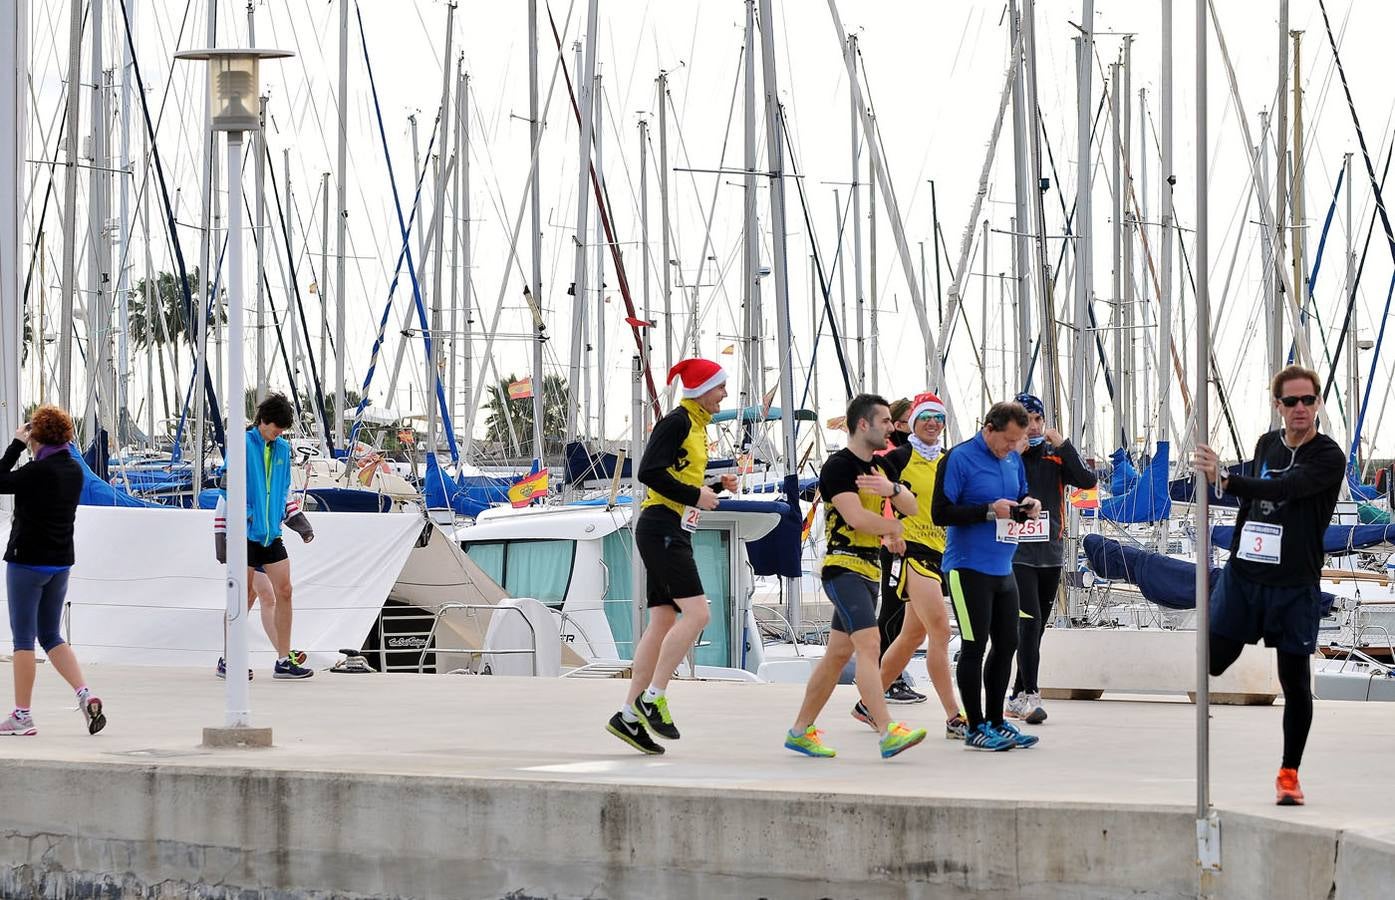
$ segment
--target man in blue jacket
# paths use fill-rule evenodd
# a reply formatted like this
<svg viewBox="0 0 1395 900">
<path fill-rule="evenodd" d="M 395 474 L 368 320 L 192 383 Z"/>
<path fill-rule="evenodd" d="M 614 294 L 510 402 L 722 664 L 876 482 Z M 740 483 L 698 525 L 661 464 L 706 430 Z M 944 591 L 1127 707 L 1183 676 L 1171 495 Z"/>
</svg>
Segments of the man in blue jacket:
<svg viewBox="0 0 1395 900">
<path fill-rule="evenodd" d="M 934 522 L 948 529 L 942 564 L 960 631 L 961 648 L 956 677 L 969 729 L 964 745 L 971 750 L 1005 750 L 1032 747 L 1039 739 L 1021 732 L 1003 718 L 1004 701 L 1018 638 L 1019 599 L 1012 564 L 1023 525 L 1039 516 L 1040 502 L 1030 497 L 1023 463 L 1016 448 L 1024 441 L 1029 420 L 1026 410 L 1017 402 L 999 402 L 989 410 L 980 433 L 953 448 L 938 466 L 931 509 Z"/>
</svg>

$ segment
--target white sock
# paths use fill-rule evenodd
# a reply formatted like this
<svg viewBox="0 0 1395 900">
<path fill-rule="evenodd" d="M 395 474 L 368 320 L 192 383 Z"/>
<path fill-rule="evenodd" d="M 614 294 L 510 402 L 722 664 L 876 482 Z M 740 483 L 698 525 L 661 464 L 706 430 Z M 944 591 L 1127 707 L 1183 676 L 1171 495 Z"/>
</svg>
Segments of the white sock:
<svg viewBox="0 0 1395 900">
<path fill-rule="evenodd" d="M 76 690 L 76 696 L 80 703 L 84 703 L 90 694 L 90 689 L 85 685 Z"/>
<path fill-rule="evenodd" d="M 15 707 L 12 714 L 16 719 L 27 719 L 31 718 L 31 709 L 26 707 Z"/>
<path fill-rule="evenodd" d="M 665 694 L 664 690 L 659 689 L 651 685 L 644 692 L 643 696 L 645 701 L 652 704 L 656 699 L 664 696 Z"/>
<path fill-rule="evenodd" d="M 624 704 L 620 710 L 620 715 L 625 722 L 633 724 L 638 722 L 639 718 L 630 704 Z"/>
</svg>

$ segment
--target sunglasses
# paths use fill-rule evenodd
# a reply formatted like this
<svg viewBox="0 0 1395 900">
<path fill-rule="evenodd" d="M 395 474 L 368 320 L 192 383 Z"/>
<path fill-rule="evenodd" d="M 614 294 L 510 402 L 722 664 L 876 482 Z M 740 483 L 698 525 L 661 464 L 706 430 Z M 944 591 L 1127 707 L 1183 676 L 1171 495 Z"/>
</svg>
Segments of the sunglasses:
<svg viewBox="0 0 1395 900">
<path fill-rule="evenodd" d="M 1317 395 L 1309 394 L 1298 396 L 1286 396 L 1279 398 L 1279 402 L 1286 408 L 1292 408 L 1301 403 L 1306 407 L 1311 407 L 1315 405 L 1318 399 Z"/>
<path fill-rule="evenodd" d="M 918 422 L 927 420 L 941 424 L 945 423 L 946 419 L 945 415 L 937 413 L 925 413 L 918 417 L 916 421 Z"/>
</svg>

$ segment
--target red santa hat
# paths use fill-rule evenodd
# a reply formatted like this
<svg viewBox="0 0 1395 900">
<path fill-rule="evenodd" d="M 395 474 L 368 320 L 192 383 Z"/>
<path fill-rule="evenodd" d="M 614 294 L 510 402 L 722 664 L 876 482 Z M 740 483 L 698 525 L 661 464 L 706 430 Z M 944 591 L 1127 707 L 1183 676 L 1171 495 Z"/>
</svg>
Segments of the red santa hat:
<svg viewBox="0 0 1395 900">
<path fill-rule="evenodd" d="M 688 399 L 695 399 L 727 381 L 727 373 L 718 363 L 702 358 L 690 358 L 679 361 L 670 369 L 667 383 L 672 384 L 678 378 L 682 397 Z"/>
<path fill-rule="evenodd" d="M 946 409 L 940 398 L 932 392 L 924 392 L 914 397 L 914 406 L 911 414 L 908 419 L 912 424 L 924 413 L 946 415 Z"/>
</svg>

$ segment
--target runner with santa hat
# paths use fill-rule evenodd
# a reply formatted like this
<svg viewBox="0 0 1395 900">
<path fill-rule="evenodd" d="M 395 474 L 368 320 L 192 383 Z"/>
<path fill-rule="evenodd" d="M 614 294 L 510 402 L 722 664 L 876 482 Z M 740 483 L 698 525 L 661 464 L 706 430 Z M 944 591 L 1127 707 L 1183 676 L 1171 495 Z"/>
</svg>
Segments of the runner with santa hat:
<svg viewBox="0 0 1395 900">
<path fill-rule="evenodd" d="M 673 741 L 680 737 L 669 710 L 665 690 L 675 670 L 710 620 L 708 603 L 693 555 L 691 535 L 696 531 L 702 512 L 718 508 L 717 490 L 736 490 L 737 476 L 728 474 L 710 484 L 704 483 L 708 456 L 707 427 L 727 394 L 725 369 L 710 360 L 690 357 L 672 366 L 667 383 L 679 382 L 682 398 L 677 406 L 655 424 L 639 464 L 638 477 L 648 490 L 634 524 L 635 542 L 647 572 L 649 623 L 636 645 L 625 703 L 609 720 L 606 731 L 645 754 L 662 754 L 664 750 L 649 733 Z"/>
<path fill-rule="evenodd" d="M 946 408 L 938 396 L 928 391 L 917 396 L 908 418 L 911 425 L 907 443 L 884 455 L 881 460 L 889 478 L 903 486 L 917 501 L 913 512 L 895 511 L 903 526 L 903 537 L 886 541 L 893 558 L 887 573 L 892 589 L 892 602 L 909 607 L 913 614 L 904 614 L 899 633 L 882 655 L 881 674 L 883 689 L 889 689 L 919 647 L 930 637 L 925 664 L 946 718 L 946 738 L 962 739 L 967 731 L 967 722 L 958 710 L 948 651 L 950 628 L 943 592 L 942 557 L 946 540 L 945 529 L 933 521 L 931 507 L 936 470 L 943 455 L 942 439 L 946 418 Z M 871 712 L 860 699 L 853 709 L 853 717 L 876 728 Z M 882 604 L 890 602 L 884 592 Z"/>
</svg>

